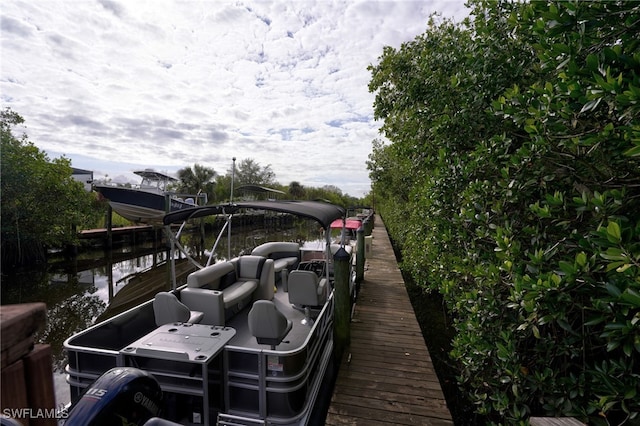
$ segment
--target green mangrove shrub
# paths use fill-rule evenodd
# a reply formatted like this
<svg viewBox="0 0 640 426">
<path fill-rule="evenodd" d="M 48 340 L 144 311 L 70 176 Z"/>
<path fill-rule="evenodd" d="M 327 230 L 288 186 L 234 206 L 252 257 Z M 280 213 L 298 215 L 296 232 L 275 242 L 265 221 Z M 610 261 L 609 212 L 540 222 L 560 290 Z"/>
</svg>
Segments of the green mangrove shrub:
<svg viewBox="0 0 640 426">
<path fill-rule="evenodd" d="M 380 212 L 403 253 L 402 268 L 426 288 L 442 293 L 455 325 L 452 356 L 459 369 L 458 383 L 490 423 L 525 424 L 531 415 L 574 416 L 593 424 L 618 424 L 637 421 L 640 408 L 640 125 L 639 121 L 640 73 L 640 4 L 627 1 L 570 1 L 517 3 L 497 1 L 471 1 L 473 17 L 461 25 L 433 20 L 424 34 L 394 50 L 388 47 L 372 70 L 370 90 L 376 93 L 375 110 L 389 143 L 375 142 L 369 165 Z"/>
</svg>

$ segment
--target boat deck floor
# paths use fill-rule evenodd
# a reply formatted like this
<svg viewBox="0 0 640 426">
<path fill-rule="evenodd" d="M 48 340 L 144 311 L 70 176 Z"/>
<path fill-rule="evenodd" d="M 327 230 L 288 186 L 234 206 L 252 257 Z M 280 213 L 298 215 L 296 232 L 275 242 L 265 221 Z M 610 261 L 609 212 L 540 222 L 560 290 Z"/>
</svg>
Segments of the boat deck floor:
<svg viewBox="0 0 640 426">
<path fill-rule="evenodd" d="M 288 293 L 284 291 L 278 282 L 277 289 L 274 295 L 273 301 L 279 311 L 283 313 L 288 319 L 292 320 L 293 325 L 291 330 L 283 340 L 284 341 L 275 348 L 279 351 L 287 351 L 297 349 L 302 345 L 309 334 L 312 327 L 301 323 L 305 316 L 303 312 L 293 307 L 288 298 Z M 250 304 L 228 321 L 226 325 L 235 329 L 237 334 L 230 341 L 227 345 L 259 349 L 270 349 L 270 345 L 261 345 L 257 343 L 255 338 L 251 333 L 248 326 L 248 314 L 251 308 Z"/>
</svg>

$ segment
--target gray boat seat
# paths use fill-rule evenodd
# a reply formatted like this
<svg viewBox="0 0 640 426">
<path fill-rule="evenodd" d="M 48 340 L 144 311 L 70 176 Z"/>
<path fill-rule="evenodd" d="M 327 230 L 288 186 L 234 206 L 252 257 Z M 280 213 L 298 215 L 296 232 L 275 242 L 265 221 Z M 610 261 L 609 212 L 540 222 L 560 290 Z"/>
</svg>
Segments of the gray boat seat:
<svg viewBox="0 0 640 426">
<path fill-rule="evenodd" d="M 167 292 L 160 292 L 154 297 L 153 306 L 156 324 L 158 326 L 170 323 L 178 322 L 187 323 L 199 323 L 202 319 L 205 313 L 196 311 L 191 311 L 187 306 L 180 302 L 174 294 Z"/>
<path fill-rule="evenodd" d="M 249 330 L 256 339 L 258 344 L 270 345 L 273 351 L 278 344 L 279 345 L 292 328 L 293 323 L 281 312 L 277 308 L 273 302 L 268 300 L 257 300 L 254 303 L 248 315 L 248 322 Z"/>
<path fill-rule="evenodd" d="M 273 260 L 260 256 L 244 255 L 225 262 L 220 262 L 206 267 L 188 275 L 187 280 L 187 286 L 180 291 L 180 298 L 183 303 L 192 310 L 205 312 L 202 323 L 209 325 L 224 325 L 229 320 L 253 301 L 261 299 L 270 300 L 274 297 L 274 283 Z"/>
<path fill-rule="evenodd" d="M 326 278 L 319 278 L 317 274 L 313 271 L 301 270 L 293 270 L 289 275 L 289 290 L 288 294 L 290 303 L 304 307 L 305 313 L 305 319 L 302 320 L 302 324 L 307 325 L 313 324 L 310 313 L 310 307 L 320 307 L 326 302 L 327 294 L 327 282 Z"/>
<path fill-rule="evenodd" d="M 267 242 L 254 248 L 251 254 L 256 255 L 263 256 L 274 260 L 274 273 L 279 274 L 282 285 L 284 291 L 287 291 L 287 280 L 289 271 L 295 268 L 300 261 L 301 256 L 299 244 L 294 242 Z"/>
</svg>

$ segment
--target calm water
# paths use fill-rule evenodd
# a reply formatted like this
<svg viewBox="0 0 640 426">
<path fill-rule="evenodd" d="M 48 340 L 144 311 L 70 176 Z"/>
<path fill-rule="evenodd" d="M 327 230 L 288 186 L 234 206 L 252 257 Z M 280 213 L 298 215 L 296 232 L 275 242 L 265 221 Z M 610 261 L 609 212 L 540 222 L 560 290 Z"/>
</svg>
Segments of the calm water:
<svg viewBox="0 0 640 426">
<path fill-rule="evenodd" d="M 98 318 L 102 320 L 111 300 L 128 285 L 131 278 L 143 272 L 151 270 L 167 277 L 166 286 L 170 288 L 166 249 L 156 250 L 150 245 L 124 246 L 107 252 L 103 251 L 86 252 L 71 260 L 51 258 L 48 264 L 36 269 L 2 276 L 1 295 L 2 304 L 46 302 L 48 318 L 46 326 L 36 337 L 38 342 L 52 345 L 54 378 L 58 405 L 69 403 L 68 385 L 65 381 L 64 368 L 67 362 L 62 343 L 72 335 L 94 324 Z M 232 258 L 266 241 L 304 241 L 318 238 L 316 226 L 305 220 L 286 228 L 274 229 L 255 228 L 251 229 L 234 229 L 230 245 Z M 194 255 L 198 253 L 208 257 L 208 250 L 200 247 L 211 249 L 218 235 L 206 235 L 204 246 L 199 244 L 200 236 L 186 235 L 181 241 Z M 229 255 L 226 235 L 220 241 L 214 257 L 218 259 L 225 259 Z"/>
</svg>

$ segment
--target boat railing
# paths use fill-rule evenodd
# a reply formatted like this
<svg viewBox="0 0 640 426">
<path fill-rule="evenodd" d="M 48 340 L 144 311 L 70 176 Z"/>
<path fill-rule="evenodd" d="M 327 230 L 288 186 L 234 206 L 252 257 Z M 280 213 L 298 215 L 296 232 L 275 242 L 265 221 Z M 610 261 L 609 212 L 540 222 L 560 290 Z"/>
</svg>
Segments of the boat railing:
<svg viewBox="0 0 640 426">
<path fill-rule="evenodd" d="M 125 344 L 136 340 L 151 330 L 155 324 L 153 317 L 152 299 L 139 306 L 119 314 L 108 320 L 94 325 L 83 331 L 68 338 L 63 345 L 68 357 L 68 363 L 65 369 L 67 382 L 69 383 L 72 399 L 80 395 L 84 389 L 92 383 L 106 371 L 112 368 L 122 365 L 122 356 L 119 352 Z"/>
</svg>

